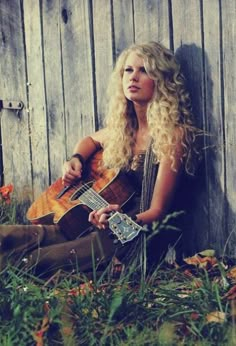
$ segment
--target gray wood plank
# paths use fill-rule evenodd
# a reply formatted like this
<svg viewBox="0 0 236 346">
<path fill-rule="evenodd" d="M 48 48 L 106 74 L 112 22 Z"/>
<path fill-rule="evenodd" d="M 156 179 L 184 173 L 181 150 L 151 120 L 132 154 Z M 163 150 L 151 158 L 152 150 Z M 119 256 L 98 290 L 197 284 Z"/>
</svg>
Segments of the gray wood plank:
<svg viewBox="0 0 236 346">
<path fill-rule="evenodd" d="M 206 108 L 205 115 L 205 120 L 206 128 L 210 135 L 206 137 L 206 145 L 208 146 L 206 160 L 208 181 L 209 201 L 209 242 L 208 247 L 215 248 L 221 255 L 223 250 L 226 239 L 223 231 L 225 228 L 225 171 L 224 162 L 225 158 L 224 153 L 224 117 L 222 111 L 222 96 L 221 71 L 220 22 L 219 2 L 208 0 L 203 2 L 203 21 L 204 43 L 204 52 L 203 52 L 205 76 L 204 80 L 205 84 L 205 104 Z"/>
<path fill-rule="evenodd" d="M 202 38 L 201 13 L 200 2 L 193 0 L 172 0 L 173 25 L 174 47 L 177 57 L 180 62 L 187 81 L 187 86 L 190 92 L 196 124 L 201 127 L 204 125 L 205 114 L 204 101 L 204 86 L 203 63 Z M 194 180 L 189 182 L 191 194 L 189 193 L 187 197 L 191 202 L 189 206 L 191 216 L 186 230 L 185 245 L 186 250 L 190 253 L 194 253 L 199 250 L 204 249 L 208 247 L 209 227 L 208 210 L 209 207 L 207 185 L 207 172 L 203 161 Z"/>
<path fill-rule="evenodd" d="M 28 82 L 29 108 L 30 131 L 33 174 L 32 176 L 34 193 L 34 199 L 49 185 L 48 149 L 47 122 L 47 113 L 45 95 L 44 62 L 42 39 L 41 15 L 40 11 L 39 2 L 31 1 L 25 1 L 24 6 L 25 38 L 26 44 L 27 66 Z"/>
<path fill-rule="evenodd" d="M 0 2 L 0 70 L 1 77 L 0 80 L 0 98 L 7 100 L 23 100 L 25 107 L 18 118 L 15 111 L 2 110 L 2 118 L 1 122 L 2 128 L 2 144 L 3 154 L 4 176 L 4 184 L 14 183 L 15 195 L 19 203 L 24 201 L 26 206 L 28 201 L 32 199 L 32 185 L 30 148 L 28 114 L 26 111 L 27 105 L 26 66 L 24 46 L 24 34 L 22 24 L 22 12 L 21 3 L 16 0 L 11 1 L 4 0 Z"/>
<path fill-rule="evenodd" d="M 205 139 L 205 145 L 209 147 L 204 154 L 204 159 L 198 170 L 196 178 L 189 180 L 190 206 L 192 210 L 185 240 L 185 248 L 191 253 L 210 247 L 215 248 L 220 255 L 226 250 L 226 254 L 235 255 L 236 197 L 234 191 L 236 176 L 234 163 L 236 136 L 235 78 L 236 70 L 235 52 L 236 40 L 234 29 L 236 13 L 236 1 L 227 1 L 209 0 L 200 1 L 192 0 L 86 0 L 36 1 L 0 0 L 0 99 L 21 100 L 26 104 L 19 119 L 13 111 L 2 110 L 1 119 L 2 155 L 0 151 L 0 184 L 14 183 L 17 200 L 24 202 L 23 211 L 27 204 L 61 174 L 61 166 L 66 157 L 70 155 L 77 140 L 103 126 L 103 121 L 105 112 L 107 83 L 115 61 L 120 52 L 134 41 L 139 42 L 155 40 L 174 49 L 184 71 L 192 99 L 197 125 L 207 130 L 211 135 Z M 4 181 L 1 173 L 4 168 Z"/>
<path fill-rule="evenodd" d="M 93 63 L 92 55 L 91 36 L 90 7 L 90 2 L 86 0 L 77 1 L 75 0 L 63 0 L 61 3 L 61 42 L 62 52 L 63 74 L 64 95 L 65 103 L 66 129 L 66 145 L 67 155 L 70 156 L 77 140 L 94 131 L 95 125 L 94 96 Z"/>
<path fill-rule="evenodd" d="M 45 76 L 46 104 L 48 133 L 48 157 L 50 168 L 49 183 L 54 181 L 62 174 L 62 165 L 66 158 L 66 153 L 65 112 L 63 76 L 63 59 L 61 49 L 61 25 L 64 25 L 62 18 L 62 9 L 59 2 L 56 0 L 51 1 L 42 2 L 42 15 L 43 35 L 42 40 L 44 56 Z"/>
<path fill-rule="evenodd" d="M 236 101 L 235 97 L 236 83 L 236 63 L 235 54 L 236 40 L 235 29 L 236 7 L 236 1 L 228 1 L 226 7 L 224 2 L 222 2 L 222 25 L 223 53 L 222 51 L 224 97 L 225 127 L 226 160 L 226 209 L 227 221 L 226 248 L 227 252 L 236 255 L 235 243 L 236 241 L 236 198 L 235 187 L 236 179 L 235 158 L 236 136 Z"/>
<path fill-rule="evenodd" d="M 169 38 L 169 24 L 168 5 L 168 1 L 164 0 L 158 0 L 160 1 L 152 0 L 134 0 L 134 9 L 135 41 L 139 42 L 154 41 L 158 41 L 167 47 L 170 45 Z"/>
<path fill-rule="evenodd" d="M 115 57 L 119 56 L 120 53 L 134 42 L 134 26 L 133 9 L 133 5 L 131 0 L 113 0 L 113 7 L 114 29 L 114 34 L 113 38 L 115 47 Z"/>
<path fill-rule="evenodd" d="M 2 134 L 1 119 L 1 115 L 2 115 L 0 111 L 0 185 L 1 187 L 4 183 L 4 178 L 3 171 L 4 169 L 3 162 L 2 153 L 3 155 L 2 150 Z"/>
<path fill-rule="evenodd" d="M 103 127 L 103 122 L 106 106 L 106 93 L 108 80 L 113 69 L 114 60 L 113 58 L 114 54 L 113 50 L 112 31 L 112 10 L 110 1 L 105 0 L 93 1 L 93 17 L 94 39 L 95 64 L 96 80 L 96 86 L 98 121 L 99 127 Z"/>
</svg>

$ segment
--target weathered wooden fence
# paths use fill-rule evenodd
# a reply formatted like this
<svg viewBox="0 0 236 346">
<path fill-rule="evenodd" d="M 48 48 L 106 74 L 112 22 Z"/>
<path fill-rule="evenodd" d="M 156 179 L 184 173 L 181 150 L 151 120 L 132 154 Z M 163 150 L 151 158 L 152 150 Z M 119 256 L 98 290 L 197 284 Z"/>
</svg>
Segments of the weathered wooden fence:
<svg viewBox="0 0 236 346">
<path fill-rule="evenodd" d="M 26 207 L 53 181 L 61 175 L 62 164 L 78 139 L 101 127 L 104 114 L 104 97 L 108 78 L 120 51 L 133 42 L 156 40 L 173 49 L 181 62 L 188 82 L 198 123 L 211 134 L 205 141 L 207 148 L 204 163 L 191 187 L 192 219 L 185 241 L 190 252 L 210 247 L 231 255 L 236 255 L 236 167 L 234 163 L 236 144 L 236 59 L 236 0 L 0 0 L 0 99 L 6 101 L 23 100 L 24 108 L 19 112 L 2 108 L 0 113 L 1 119 L 0 138 L 1 142 L 0 159 L 1 184 L 13 183 L 19 201 L 23 201 Z"/>
</svg>

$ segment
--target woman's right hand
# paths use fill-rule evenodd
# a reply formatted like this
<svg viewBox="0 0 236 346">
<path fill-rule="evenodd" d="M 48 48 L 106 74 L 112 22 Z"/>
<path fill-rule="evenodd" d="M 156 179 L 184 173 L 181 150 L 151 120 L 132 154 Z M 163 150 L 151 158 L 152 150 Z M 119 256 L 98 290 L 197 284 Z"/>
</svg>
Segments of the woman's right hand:
<svg viewBox="0 0 236 346">
<path fill-rule="evenodd" d="M 95 211 L 90 212 L 88 221 L 100 229 L 104 229 L 108 228 L 108 220 L 111 215 L 111 212 L 118 211 L 120 211 L 121 210 L 119 205 L 115 204 L 109 204 L 109 205 L 98 210 L 93 210 Z"/>
<path fill-rule="evenodd" d="M 77 181 L 82 178 L 82 164 L 78 158 L 71 158 L 70 160 L 65 162 L 63 165 L 63 170 L 62 181 L 65 186 L 71 185 L 75 183 Z"/>
</svg>

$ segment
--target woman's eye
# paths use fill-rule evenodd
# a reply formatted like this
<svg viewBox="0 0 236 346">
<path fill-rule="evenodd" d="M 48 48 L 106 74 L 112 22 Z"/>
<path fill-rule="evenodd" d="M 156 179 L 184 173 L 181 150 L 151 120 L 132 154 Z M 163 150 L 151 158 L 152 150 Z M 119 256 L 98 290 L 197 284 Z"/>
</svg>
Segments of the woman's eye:
<svg viewBox="0 0 236 346">
<path fill-rule="evenodd" d="M 124 71 L 127 72 L 132 72 L 134 70 L 132 68 L 128 67 L 127 68 L 126 67 Z"/>
<path fill-rule="evenodd" d="M 141 67 L 140 70 L 141 72 L 146 73 L 147 73 L 145 67 Z"/>
</svg>

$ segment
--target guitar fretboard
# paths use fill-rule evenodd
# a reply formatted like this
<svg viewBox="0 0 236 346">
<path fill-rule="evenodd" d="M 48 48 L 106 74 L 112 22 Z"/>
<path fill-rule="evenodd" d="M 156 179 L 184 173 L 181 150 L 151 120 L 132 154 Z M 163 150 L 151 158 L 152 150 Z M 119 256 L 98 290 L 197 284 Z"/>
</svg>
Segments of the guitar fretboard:
<svg viewBox="0 0 236 346">
<path fill-rule="evenodd" d="M 85 185 L 87 184 L 83 185 L 82 192 L 84 189 L 84 192 L 79 196 L 79 200 L 88 207 L 93 210 L 97 210 L 104 207 L 108 206 L 108 204 L 106 200 L 101 197 L 98 193 L 87 185 Z"/>
</svg>

